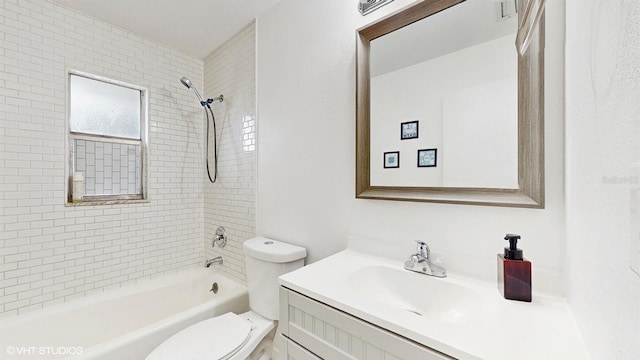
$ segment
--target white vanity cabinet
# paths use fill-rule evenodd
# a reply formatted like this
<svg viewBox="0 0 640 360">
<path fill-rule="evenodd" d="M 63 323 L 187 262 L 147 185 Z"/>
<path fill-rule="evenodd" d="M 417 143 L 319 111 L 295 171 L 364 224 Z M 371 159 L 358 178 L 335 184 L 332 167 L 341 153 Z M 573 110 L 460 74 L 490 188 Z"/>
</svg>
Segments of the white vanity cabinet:
<svg viewBox="0 0 640 360">
<path fill-rule="evenodd" d="M 352 360 L 356 359 L 371 360 L 399 360 L 403 359 L 440 360 L 450 360 L 454 358 L 413 342 L 374 325 L 284 287 L 280 287 L 280 320 L 279 329 L 282 342 L 281 359 L 285 360 L 316 360 L 320 359 L 333 360 Z"/>
</svg>

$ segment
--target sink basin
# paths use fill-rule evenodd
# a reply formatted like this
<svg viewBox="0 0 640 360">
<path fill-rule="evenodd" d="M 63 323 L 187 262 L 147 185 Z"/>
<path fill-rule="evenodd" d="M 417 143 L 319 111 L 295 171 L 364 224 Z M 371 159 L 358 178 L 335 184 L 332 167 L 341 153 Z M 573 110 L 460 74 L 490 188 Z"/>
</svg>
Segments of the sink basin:
<svg viewBox="0 0 640 360">
<path fill-rule="evenodd" d="M 350 290 L 360 297 L 384 306 L 407 312 L 417 316 L 424 317 L 453 324 L 466 322 L 472 317 L 477 316 L 481 307 L 478 294 L 473 290 L 444 279 L 419 274 L 400 269 L 382 266 L 369 265 L 361 268 L 350 274 L 347 280 Z"/>
</svg>

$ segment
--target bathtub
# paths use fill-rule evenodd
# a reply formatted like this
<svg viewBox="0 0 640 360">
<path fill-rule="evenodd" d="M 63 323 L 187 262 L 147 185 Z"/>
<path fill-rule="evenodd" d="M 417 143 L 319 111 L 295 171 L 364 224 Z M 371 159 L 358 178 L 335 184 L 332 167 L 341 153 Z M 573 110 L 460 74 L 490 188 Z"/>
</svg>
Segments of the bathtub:
<svg viewBox="0 0 640 360">
<path fill-rule="evenodd" d="M 109 291 L 18 316 L 0 318 L 0 359 L 45 359 L 138 360 L 143 359 L 160 343 L 180 330 L 202 320 L 228 312 L 241 313 L 249 310 L 248 295 L 246 287 L 227 278 L 211 269 L 195 269 L 178 274 L 142 282 L 136 285 Z M 218 286 L 217 295 L 210 290 L 214 281 Z"/>
</svg>

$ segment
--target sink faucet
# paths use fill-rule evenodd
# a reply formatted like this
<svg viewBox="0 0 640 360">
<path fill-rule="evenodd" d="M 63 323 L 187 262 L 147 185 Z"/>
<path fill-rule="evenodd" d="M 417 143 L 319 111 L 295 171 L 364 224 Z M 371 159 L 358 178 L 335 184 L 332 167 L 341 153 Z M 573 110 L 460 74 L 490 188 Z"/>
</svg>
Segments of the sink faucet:
<svg viewBox="0 0 640 360">
<path fill-rule="evenodd" d="M 424 242 L 420 241 L 416 241 L 417 245 L 417 249 L 415 254 L 411 255 L 410 260 L 404 263 L 404 268 L 407 270 L 416 272 L 432 276 L 439 277 L 446 277 L 446 271 L 443 267 L 436 265 L 431 262 L 430 255 L 430 249 L 428 245 Z"/>
<path fill-rule="evenodd" d="M 219 256 L 212 259 L 206 260 L 205 263 L 205 267 L 208 268 L 213 264 L 223 264 L 223 260 L 222 256 Z"/>
</svg>

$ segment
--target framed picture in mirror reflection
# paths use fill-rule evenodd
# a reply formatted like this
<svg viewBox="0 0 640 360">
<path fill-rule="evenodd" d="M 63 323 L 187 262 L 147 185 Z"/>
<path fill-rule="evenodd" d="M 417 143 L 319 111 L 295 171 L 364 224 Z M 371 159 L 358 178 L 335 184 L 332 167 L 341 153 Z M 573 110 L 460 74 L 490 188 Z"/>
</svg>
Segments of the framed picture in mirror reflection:
<svg viewBox="0 0 640 360">
<path fill-rule="evenodd" d="M 385 152 L 384 155 L 384 168 L 399 168 L 399 151 L 396 151 L 392 152 Z"/>
<path fill-rule="evenodd" d="M 401 140 L 411 139 L 418 138 L 418 121 L 411 121 L 409 122 L 405 122 L 401 123 Z"/>
<path fill-rule="evenodd" d="M 417 156 L 418 160 L 417 167 L 437 167 L 437 149 L 433 149 L 422 149 L 418 150 Z"/>
</svg>

